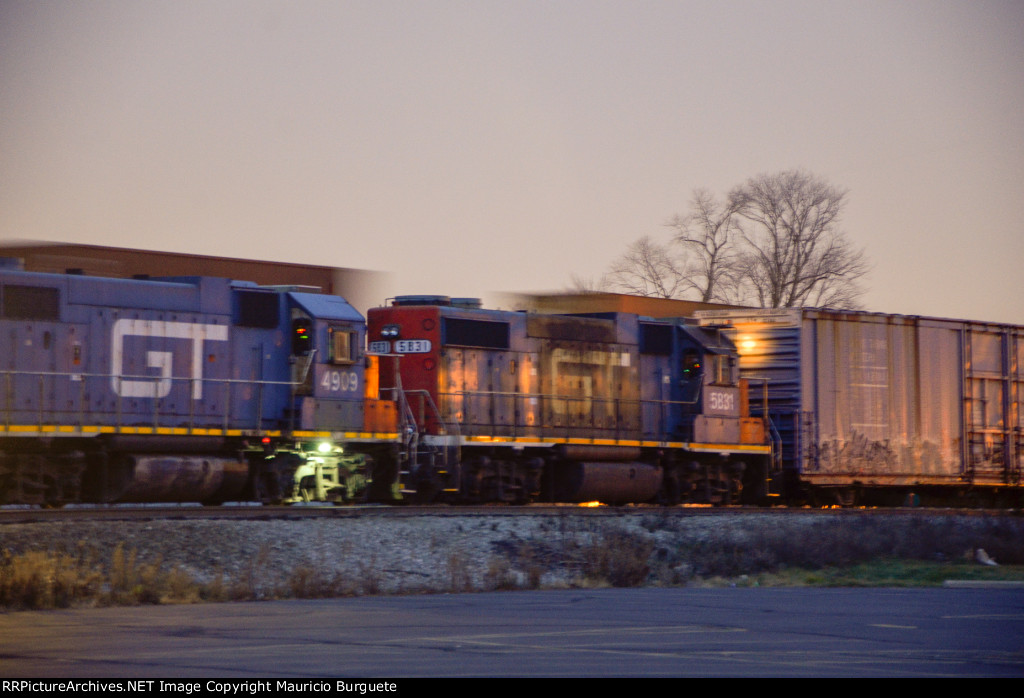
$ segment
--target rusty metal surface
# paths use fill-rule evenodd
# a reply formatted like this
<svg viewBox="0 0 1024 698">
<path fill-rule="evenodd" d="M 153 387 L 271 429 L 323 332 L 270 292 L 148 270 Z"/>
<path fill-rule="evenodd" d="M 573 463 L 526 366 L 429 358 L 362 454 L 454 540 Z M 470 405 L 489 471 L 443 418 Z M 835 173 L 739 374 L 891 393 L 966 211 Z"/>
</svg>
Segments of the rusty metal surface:
<svg viewBox="0 0 1024 698">
<path fill-rule="evenodd" d="M 614 343 L 616 339 L 616 329 L 614 321 L 605 319 L 559 316 L 529 315 L 527 321 L 527 335 L 532 337 L 562 340 L 608 343 Z"/>
<path fill-rule="evenodd" d="M 541 381 L 541 394 L 555 397 L 546 401 L 542 418 L 545 424 L 570 434 L 577 431 L 601 435 L 612 435 L 616 438 L 639 438 L 640 430 L 638 356 L 636 346 L 609 344 L 594 344 L 557 340 L 543 340 L 540 347 Z"/>
</svg>

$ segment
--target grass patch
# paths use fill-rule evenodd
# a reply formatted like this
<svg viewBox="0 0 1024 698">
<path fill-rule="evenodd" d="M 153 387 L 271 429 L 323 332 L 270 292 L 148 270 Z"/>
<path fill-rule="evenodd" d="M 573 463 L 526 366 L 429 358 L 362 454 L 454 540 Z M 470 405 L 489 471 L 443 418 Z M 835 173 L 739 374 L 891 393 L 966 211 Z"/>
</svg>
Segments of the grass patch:
<svg viewBox="0 0 1024 698">
<path fill-rule="evenodd" d="M 947 563 L 916 560 L 883 559 L 844 567 L 828 567 L 817 569 L 792 568 L 754 575 L 742 575 L 736 578 L 713 577 L 707 580 L 697 580 L 695 586 L 839 587 L 938 587 L 951 580 L 964 581 L 1011 581 L 1024 583 L 1024 566 L 986 567 L 971 563 Z"/>
<path fill-rule="evenodd" d="M 651 572 L 650 558 L 654 548 L 654 542 L 636 535 L 614 532 L 609 534 L 600 535 L 588 542 L 574 546 L 570 549 L 576 559 L 584 586 L 638 587 L 644 584 Z"/>
</svg>

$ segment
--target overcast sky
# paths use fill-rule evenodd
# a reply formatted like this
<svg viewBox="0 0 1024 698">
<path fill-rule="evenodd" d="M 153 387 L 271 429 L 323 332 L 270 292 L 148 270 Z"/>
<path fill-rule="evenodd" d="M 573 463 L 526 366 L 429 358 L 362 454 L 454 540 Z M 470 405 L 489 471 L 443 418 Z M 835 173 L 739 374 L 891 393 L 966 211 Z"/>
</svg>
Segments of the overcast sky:
<svg viewBox="0 0 1024 698">
<path fill-rule="evenodd" d="M 867 310 L 1024 323 L 1024 1 L 655 1 L 355 1 L 197 0 L 176 2 L 0 0 L 0 239 L 55 240 L 393 271 L 393 292 L 465 295 L 564 288 L 573 274 L 596 278 L 630 242 L 645 234 L 667 238 L 666 220 L 687 210 L 692 189 L 702 186 L 720 194 L 758 173 L 802 167 L 850 191 L 842 227 L 873 261 Z"/>
</svg>

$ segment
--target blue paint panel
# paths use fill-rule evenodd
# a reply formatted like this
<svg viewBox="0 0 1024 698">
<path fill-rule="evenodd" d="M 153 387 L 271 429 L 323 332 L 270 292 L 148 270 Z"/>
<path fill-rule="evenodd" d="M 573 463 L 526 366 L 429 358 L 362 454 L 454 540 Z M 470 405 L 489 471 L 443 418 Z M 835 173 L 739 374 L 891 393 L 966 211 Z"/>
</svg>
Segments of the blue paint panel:
<svg viewBox="0 0 1024 698">
<path fill-rule="evenodd" d="M 199 312 L 200 296 L 200 287 L 195 284 L 172 283 L 147 280 L 121 279 L 99 279 L 91 277 L 76 276 L 58 277 L 66 279 L 70 305 L 107 307 L 111 308 Z"/>
<path fill-rule="evenodd" d="M 23 272 L 0 268 L 0 287 L 14 285 L 56 289 L 60 295 L 60 319 L 0 319 L 0 423 L 15 425 L 52 424 L 66 425 L 222 428 L 253 430 L 295 427 L 302 403 L 293 393 L 293 360 L 290 342 L 290 309 L 298 303 L 322 330 L 320 358 L 326 356 L 326 320 L 351 332 L 361 347 L 366 329 L 362 317 L 341 298 L 268 290 L 270 317 L 258 327 L 235 324 L 233 295 L 237 288 L 252 291 L 255 286 L 216 278 L 187 277 L 155 280 L 117 279 Z M 331 408 L 335 395 L 329 395 L 317 420 L 321 429 L 346 430 L 362 425 L 362 354 L 351 370 L 358 370 L 358 390 L 345 396 L 347 408 Z"/>
</svg>

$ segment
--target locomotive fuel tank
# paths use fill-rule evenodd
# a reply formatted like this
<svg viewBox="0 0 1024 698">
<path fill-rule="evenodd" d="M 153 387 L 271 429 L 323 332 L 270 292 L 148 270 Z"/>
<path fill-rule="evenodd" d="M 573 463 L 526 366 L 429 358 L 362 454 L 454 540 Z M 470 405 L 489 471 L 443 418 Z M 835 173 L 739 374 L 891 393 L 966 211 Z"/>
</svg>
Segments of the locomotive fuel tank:
<svg viewBox="0 0 1024 698">
<path fill-rule="evenodd" d="M 212 502 L 234 501 L 243 498 L 249 479 L 249 466 L 244 460 L 193 455 L 147 455 L 123 455 L 109 473 L 108 500 L 119 502 L 166 502 L 189 501 Z"/>
<path fill-rule="evenodd" d="M 571 502 L 583 502 L 598 501 L 609 504 L 653 501 L 663 485 L 663 469 L 650 463 L 603 461 L 592 462 L 580 461 L 571 461 L 554 470 L 554 496 L 558 501 Z"/>
</svg>

